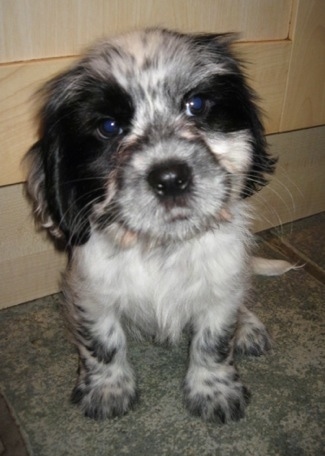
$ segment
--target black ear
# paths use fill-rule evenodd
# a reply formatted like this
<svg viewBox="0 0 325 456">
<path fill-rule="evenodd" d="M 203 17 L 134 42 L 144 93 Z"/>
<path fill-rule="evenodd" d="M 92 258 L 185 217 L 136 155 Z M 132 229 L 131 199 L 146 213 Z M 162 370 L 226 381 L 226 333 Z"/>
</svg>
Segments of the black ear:
<svg viewBox="0 0 325 456">
<path fill-rule="evenodd" d="M 34 213 L 44 227 L 48 229 L 54 236 L 63 238 L 67 246 L 84 244 L 88 239 L 90 234 L 90 225 L 85 207 L 87 207 L 81 192 L 82 180 L 76 171 L 76 165 L 71 154 L 69 143 L 63 121 L 70 115 L 69 110 L 71 106 L 69 100 L 71 95 L 67 91 L 67 87 L 77 83 L 78 73 L 74 69 L 48 83 L 42 91 L 43 101 L 43 106 L 40 112 L 40 127 L 39 131 L 40 139 L 30 150 L 26 156 L 29 163 L 29 174 L 27 182 L 27 187 L 29 194 L 34 202 Z"/>
<path fill-rule="evenodd" d="M 40 144 L 45 174 L 45 193 L 50 215 L 63 233 L 68 245 L 79 245 L 83 244 L 88 240 L 90 232 L 90 226 L 85 206 L 83 206 L 83 198 L 79 191 L 80 183 L 76 175 L 73 170 L 66 161 L 69 151 L 65 151 L 66 146 L 62 140 L 58 131 L 54 136 L 53 132 L 44 136 Z"/>
<path fill-rule="evenodd" d="M 77 191 L 65 173 L 64 167 L 60 161 L 61 150 L 58 141 L 52 141 L 47 137 L 37 142 L 29 151 L 26 157 L 29 168 L 29 174 L 27 180 L 27 188 L 28 194 L 32 201 L 34 210 L 34 215 L 41 225 L 49 231 L 53 236 L 61 241 L 68 247 L 74 245 L 80 245 L 84 243 L 88 240 L 90 232 L 90 224 L 84 209 L 79 206 L 77 198 Z"/>
<path fill-rule="evenodd" d="M 219 78 L 220 90 L 226 91 L 232 106 L 231 110 L 235 117 L 242 119 L 243 128 L 247 128 L 251 132 L 253 154 L 251 166 L 248 171 L 244 188 L 242 192 L 242 197 L 248 197 L 268 183 L 265 175 L 273 173 L 276 165 L 277 159 L 270 156 L 267 146 L 261 113 L 257 105 L 258 99 L 257 95 L 248 84 L 245 75 L 245 65 L 237 57 L 234 53 L 232 47 L 234 41 L 238 38 L 237 34 L 228 33 L 226 34 L 209 34 L 193 35 L 192 38 L 195 44 L 206 57 L 224 65 L 227 70 L 227 74 Z"/>
<path fill-rule="evenodd" d="M 250 196 L 268 183 L 267 174 L 273 174 L 278 159 L 269 155 L 267 143 L 265 137 L 265 133 L 263 125 L 261 121 L 261 115 L 259 109 L 256 104 L 255 101 L 256 96 L 249 87 L 246 87 L 248 95 L 247 101 L 248 115 L 250 126 L 250 130 L 252 134 L 252 142 L 253 154 L 251 167 L 247 174 L 245 185 L 242 194 L 243 198 Z"/>
</svg>

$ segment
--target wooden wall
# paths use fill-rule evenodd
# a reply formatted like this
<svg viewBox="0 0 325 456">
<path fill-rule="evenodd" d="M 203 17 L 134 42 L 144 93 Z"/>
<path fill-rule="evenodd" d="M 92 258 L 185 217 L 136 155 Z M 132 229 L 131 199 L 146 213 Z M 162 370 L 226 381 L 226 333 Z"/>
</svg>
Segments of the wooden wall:
<svg viewBox="0 0 325 456">
<path fill-rule="evenodd" d="M 324 175 L 325 115 L 325 0 L 23 0 L 0 0 L 0 208 L 1 214 L 0 237 L 0 308 L 15 304 L 57 291 L 58 274 L 65 261 L 63 256 L 55 252 L 45 236 L 35 232 L 23 191 L 24 171 L 20 164 L 23 155 L 36 137 L 32 94 L 44 81 L 71 63 L 86 45 L 100 37 L 133 28 L 156 25 L 171 27 L 184 31 L 242 32 L 235 50 L 248 62 L 247 70 L 250 81 L 261 97 L 261 105 L 266 114 L 265 123 L 272 150 L 280 159 L 277 173 L 270 185 L 254 198 L 259 212 L 254 229 L 262 229 L 309 215 L 325 209 Z"/>
</svg>

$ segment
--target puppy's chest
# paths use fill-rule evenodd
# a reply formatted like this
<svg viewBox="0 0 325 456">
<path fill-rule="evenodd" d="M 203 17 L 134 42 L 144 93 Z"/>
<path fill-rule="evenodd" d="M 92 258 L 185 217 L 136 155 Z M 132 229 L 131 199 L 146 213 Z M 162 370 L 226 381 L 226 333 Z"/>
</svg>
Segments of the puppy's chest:
<svg viewBox="0 0 325 456">
<path fill-rule="evenodd" d="M 142 246 L 136 246 L 129 249 L 116 252 L 105 238 L 94 236 L 78 262 L 79 268 L 83 271 L 82 275 L 88 283 L 88 288 L 95 294 L 104 296 L 107 300 L 107 304 L 115 302 L 122 306 L 137 305 L 143 307 L 147 304 L 151 308 L 163 305 L 168 306 L 171 301 L 173 306 L 201 299 L 212 293 L 222 295 L 228 287 L 234 276 L 240 274 L 246 258 L 245 246 L 236 235 L 228 235 L 210 233 L 185 243 L 162 247 L 149 251 Z"/>
</svg>

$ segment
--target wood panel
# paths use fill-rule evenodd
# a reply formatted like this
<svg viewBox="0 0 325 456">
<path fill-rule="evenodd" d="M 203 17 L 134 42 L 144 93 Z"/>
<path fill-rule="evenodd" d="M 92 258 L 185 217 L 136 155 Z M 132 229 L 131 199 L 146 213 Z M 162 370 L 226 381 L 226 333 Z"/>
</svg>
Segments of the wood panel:
<svg viewBox="0 0 325 456">
<path fill-rule="evenodd" d="M 287 75 L 291 53 L 292 43 L 288 41 L 281 42 L 270 42 L 257 45 L 248 43 L 238 45 L 237 47 L 239 54 L 247 64 L 246 64 L 248 79 L 251 85 L 256 91 L 260 100 L 260 105 L 264 114 L 264 124 L 267 133 L 275 133 L 279 131 L 282 110 L 287 82 Z"/>
<path fill-rule="evenodd" d="M 282 40 L 287 38 L 289 28 L 291 8 L 291 0 L 178 0 L 8 0 L 0 0 L 0 62 L 9 62 L 79 54 L 81 49 L 95 39 L 107 34 L 113 34 L 132 28 L 157 25 L 171 27 L 185 31 L 240 32 L 244 41 Z"/>
<path fill-rule="evenodd" d="M 44 233 L 36 232 L 30 213 L 30 208 L 25 198 L 22 185 L 7 186 L 0 189 L 0 211 L 1 215 L 0 236 L 0 281 L 1 285 L 0 300 L 0 309 L 22 302 L 56 292 L 58 288 L 59 273 L 64 266 L 65 260 L 64 255 L 56 252 Z"/>
<path fill-rule="evenodd" d="M 285 131 L 325 124 L 325 4 L 324 0 L 298 0 L 295 13 L 295 24 L 291 33 L 293 41 L 292 55 L 289 69 L 287 86 L 285 99 L 281 122 L 281 131 Z"/>
<path fill-rule="evenodd" d="M 35 112 L 33 100 L 33 95 L 38 88 L 51 76 L 62 69 L 73 60 L 68 58 L 64 59 L 52 59 L 45 61 L 37 61 L 33 62 L 12 64 L 0 66 L 0 142 L 1 146 L 0 153 L 0 185 L 6 185 L 18 182 L 24 180 L 24 174 L 21 165 L 21 159 L 36 137 L 36 125 L 34 121 Z"/>
<path fill-rule="evenodd" d="M 324 183 L 325 167 L 325 126 L 268 136 L 271 153 L 279 158 L 278 166 L 270 184 L 252 198 L 255 208 L 256 220 L 253 228 L 258 231 L 289 222 L 321 212 L 325 210 L 325 187 Z"/>
<path fill-rule="evenodd" d="M 0 154 L 0 185 L 6 185 L 24 181 L 24 171 L 20 165 L 22 157 L 35 139 L 36 127 L 33 123 L 34 115 L 32 96 L 36 89 L 46 80 L 72 62 L 74 58 L 62 58 L 28 62 L 24 62 L 0 66 L 0 141 L 1 145 Z M 286 83 L 286 78 L 292 44 L 288 41 L 271 43 L 241 43 L 236 46 L 237 53 L 247 61 L 247 72 L 253 86 L 261 98 L 261 106 L 267 114 L 265 118 L 266 129 L 269 133 L 278 131 Z"/>
<path fill-rule="evenodd" d="M 281 224 L 325 210 L 325 189 L 324 184 L 325 164 L 325 126 L 306 130 L 268 136 L 271 152 L 280 158 L 277 171 L 269 186 L 252 198 L 252 202 L 256 207 L 257 218 L 254 226 L 254 230 L 260 230 Z M 45 236 L 35 231 L 33 223 L 29 214 L 30 209 L 23 194 L 23 186 L 19 184 L 0 189 L 0 208 L 2 219 L 0 231 L 0 279 L 1 283 L 0 304 L 1 308 L 53 293 L 58 290 L 58 279 L 60 270 L 64 267 L 65 259 L 62 255 L 55 252 L 51 244 Z"/>
</svg>

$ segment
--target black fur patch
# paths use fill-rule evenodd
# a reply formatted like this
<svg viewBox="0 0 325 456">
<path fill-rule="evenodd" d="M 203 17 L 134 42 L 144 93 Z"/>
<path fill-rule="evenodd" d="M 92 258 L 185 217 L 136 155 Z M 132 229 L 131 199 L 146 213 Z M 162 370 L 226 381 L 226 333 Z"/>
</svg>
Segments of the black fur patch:
<svg viewBox="0 0 325 456">
<path fill-rule="evenodd" d="M 210 329 L 206 329 L 203 334 L 201 339 L 199 340 L 196 348 L 201 352 L 203 357 L 208 357 L 212 359 L 217 363 L 221 363 L 225 361 L 232 353 L 232 349 L 233 345 L 232 342 L 234 338 L 235 327 L 231 326 L 228 330 L 223 332 L 221 336 L 213 334 Z"/>
<path fill-rule="evenodd" d="M 42 138 L 38 144 L 39 152 L 43 157 L 45 176 L 45 190 L 50 212 L 53 218 L 65 235 L 68 245 L 82 244 L 88 240 L 89 234 L 89 218 L 94 204 L 103 200 L 107 191 L 107 181 L 109 173 L 116 168 L 116 151 L 120 142 L 120 138 L 114 137 L 107 141 L 99 137 L 97 130 L 100 122 L 107 118 L 113 118 L 117 120 L 125 134 L 130 126 L 134 110 L 131 99 L 116 82 L 109 80 L 105 81 L 88 77 L 78 68 L 72 72 L 66 73 L 50 83 L 47 95 L 49 99 L 42 113 L 42 123 L 41 128 Z M 83 88 L 82 92 L 76 91 L 65 98 L 59 97 L 59 91 L 64 92 L 71 79 L 77 84 L 82 84 Z"/>
</svg>

